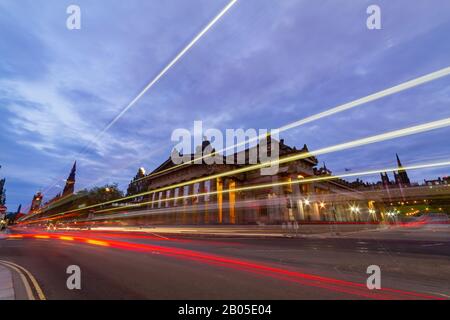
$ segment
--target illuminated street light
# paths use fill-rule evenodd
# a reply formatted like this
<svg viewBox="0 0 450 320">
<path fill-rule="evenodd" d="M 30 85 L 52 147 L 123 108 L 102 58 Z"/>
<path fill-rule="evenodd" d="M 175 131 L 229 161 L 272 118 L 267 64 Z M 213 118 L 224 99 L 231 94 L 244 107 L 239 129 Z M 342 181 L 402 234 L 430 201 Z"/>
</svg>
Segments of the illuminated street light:
<svg viewBox="0 0 450 320">
<path fill-rule="evenodd" d="M 394 212 L 390 211 L 388 211 L 387 214 L 389 217 L 392 217 L 396 214 Z"/>
<path fill-rule="evenodd" d="M 310 204 L 310 203 L 309 199 L 305 199 L 304 201 L 305 205 L 309 206 Z"/>
<path fill-rule="evenodd" d="M 321 209 L 325 208 L 325 204 L 326 206 L 325 202 L 321 202 L 320 204 L 320 208 L 323 208 Z"/>
</svg>

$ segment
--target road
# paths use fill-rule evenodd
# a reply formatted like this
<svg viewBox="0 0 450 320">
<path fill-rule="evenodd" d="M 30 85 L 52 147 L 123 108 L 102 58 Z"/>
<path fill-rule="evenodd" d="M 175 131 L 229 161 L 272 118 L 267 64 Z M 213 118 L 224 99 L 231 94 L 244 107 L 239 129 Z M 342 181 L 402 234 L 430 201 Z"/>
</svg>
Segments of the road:
<svg viewBox="0 0 450 320">
<path fill-rule="evenodd" d="M 450 298 L 450 273 L 449 260 L 450 252 L 449 225 L 434 227 L 403 228 L 389 230 L 367 231 L 346 235 L 303 238 L 237 238 L 191 237 L 179 235 L 168 237 L 157 234 L 138 232 L 85 231 L 61 231 L 48 233 L 38 230 L 16 230 L 6 240 L 0 240 L 0 254 L 1 260 L 15 263 L 27 269 L 37 280 L 47 299 L 285 299 L 407 299 Z M 378 265 L 381 269 L 382 290 L 370 290 L 366 288 L 367 270 L 368 265 Z M 81 290 L 69 290 L 66 286 L 66 269 L 70 264 L 81 267 Z"/>
</svg>

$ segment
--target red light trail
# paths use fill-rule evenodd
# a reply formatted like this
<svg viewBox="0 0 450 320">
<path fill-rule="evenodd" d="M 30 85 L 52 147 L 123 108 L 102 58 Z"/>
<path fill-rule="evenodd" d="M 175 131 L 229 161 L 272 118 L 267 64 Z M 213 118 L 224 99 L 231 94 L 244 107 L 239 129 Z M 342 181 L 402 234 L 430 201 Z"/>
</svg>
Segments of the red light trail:
<svg viewBox="0 0 450 320">
<path fill-rule="evenodd" d="M 379 290 L 370 290 L 363 284 L 300 272 L 234 258 L 227 257 L 184 249 L 147 244 L 130 242 L 119 240 L 108 240 L 100 238 L 90 238 L 81 236 L 77 234 L 65 233 L 52 234 L 50 233 L 29 233 L 20 235 L 8 235 L 8 238 L 16 239 L 20 236 L 27 239 L 41 239 L 68 240 L 98 246 L 140 252 L 157 252 L 164 255 L 176 258 L 186 259 L 211 265 L 230 268 L 235 270 L 249 272 L 254 274 L 308 286 L 359 296 L 365 298 L 388 300 L 397 299 L 421 299 L 446 300 L 439 297 L 426 294 L 388 288 L 383 288 Z M 107 236 L 114 236 L 112 233 Z"/>
</svg>

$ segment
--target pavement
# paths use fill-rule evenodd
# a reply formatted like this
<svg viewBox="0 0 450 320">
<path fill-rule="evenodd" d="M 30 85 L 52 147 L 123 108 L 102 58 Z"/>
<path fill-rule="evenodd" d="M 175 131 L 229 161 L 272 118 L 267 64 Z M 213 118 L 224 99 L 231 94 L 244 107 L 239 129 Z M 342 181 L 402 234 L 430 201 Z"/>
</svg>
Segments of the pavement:
<svg viewBox="0 0 450 320">
<path fill-rule="evenodd" d="M 224 238 L 210 235 L 194 238 L 175 233 L 170 236 L 163 236 L 159 233 L 102 230 L 80 231 L 75 230 L 46 233 L 33 230 L 17 230 L 13 238 L 0 242 L 0 258 L 25 267 L 32 274 L 47 299 L 228 299 L 232 300 L 247 299 L 425 299 L 433 298 L 450 299 L 449 278 L 450 243 L 448 225 L 434 228 L 392 228 L 384 230 L 364 230 L 339 236 L 295 238 L 233 237 Z M 371 265 L 378 265 L 381 270 L 382 290 L 370 290 L 366 288 L 367 268 Z M 70 290 L 67 286 L 67 268 L 72 265 L 79 266 L 81 271 L 81 290 Z"/>
<path fill-rule="evenodd" d="M 32 300 L 39 299 L 34 282 L 36 282 L 35 278 L 31 274 L 30 272 L 21 266 L 7 260 L 2 259 L 4 258 L 0 253 L 0 300 Z M 1 244 L 7 241 L 10 233 L 4 231 L 0 233 L 0 248 L 2 247 Z"/>
<path fill-rule="evenodd" d="M 15 294 L 13 284 L 13 280 L 11 271 L 7 268 L 1 265 L 0 266 L 0 300 L 14 300 L 15 298 Z"/>
</svg>

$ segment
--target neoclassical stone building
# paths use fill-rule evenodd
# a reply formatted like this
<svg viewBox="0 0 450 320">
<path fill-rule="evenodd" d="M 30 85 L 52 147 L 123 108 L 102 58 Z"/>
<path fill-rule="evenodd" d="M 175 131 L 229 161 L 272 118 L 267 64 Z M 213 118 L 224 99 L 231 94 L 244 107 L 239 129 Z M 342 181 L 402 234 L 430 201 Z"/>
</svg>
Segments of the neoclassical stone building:
<svg viewBox="0 0 450 320">
<path fill-rule="evenodd" d="M 317 168 L 318 160 L 312 156 L 281 164 L 276 175 L 262 175 L 260 169 L 218 177 L 180 187 L 176 185 L 198 179 L 202 179 L 248 166 L 248 158 L 253 150 L 249 148 L 244 151 L 245 164 L 207 164 L 203 161 L 198 164 L 194 163 L 175 165 L 170 157 L 155 170 L 146 175 L 141 167 L 127 189 L 130 196 L 166 187 L 168 190 L 135 197 L 134 202 L 139 203 L 146 202 L 145 214 L 136 219 L 135 223 L 150 224 L 277 224 L 289 221 L 343 221 L 376 220 L 377 216 L 369 217 L 370 204 L 362 193 L 357 191 L 348 182 L 338 179 L 302 183 L 297 181 L 314 177 L 330 176 L 331 172 L 325 166 Z M 280 159 L 294 155 L 308 153 L 306 144 L 300 149 L 286 145 L 282 139 L 278 141 L 268 141 L 268 147 L 274 142 L 278 144 Z M 200 148 L 204 149 L 211 144 L 205 140 Z M 190 159 L 194 160 L 194 155 L 190 155 Z M 252 148 L 259 149 L 259 144 Z"/>
</svg>

